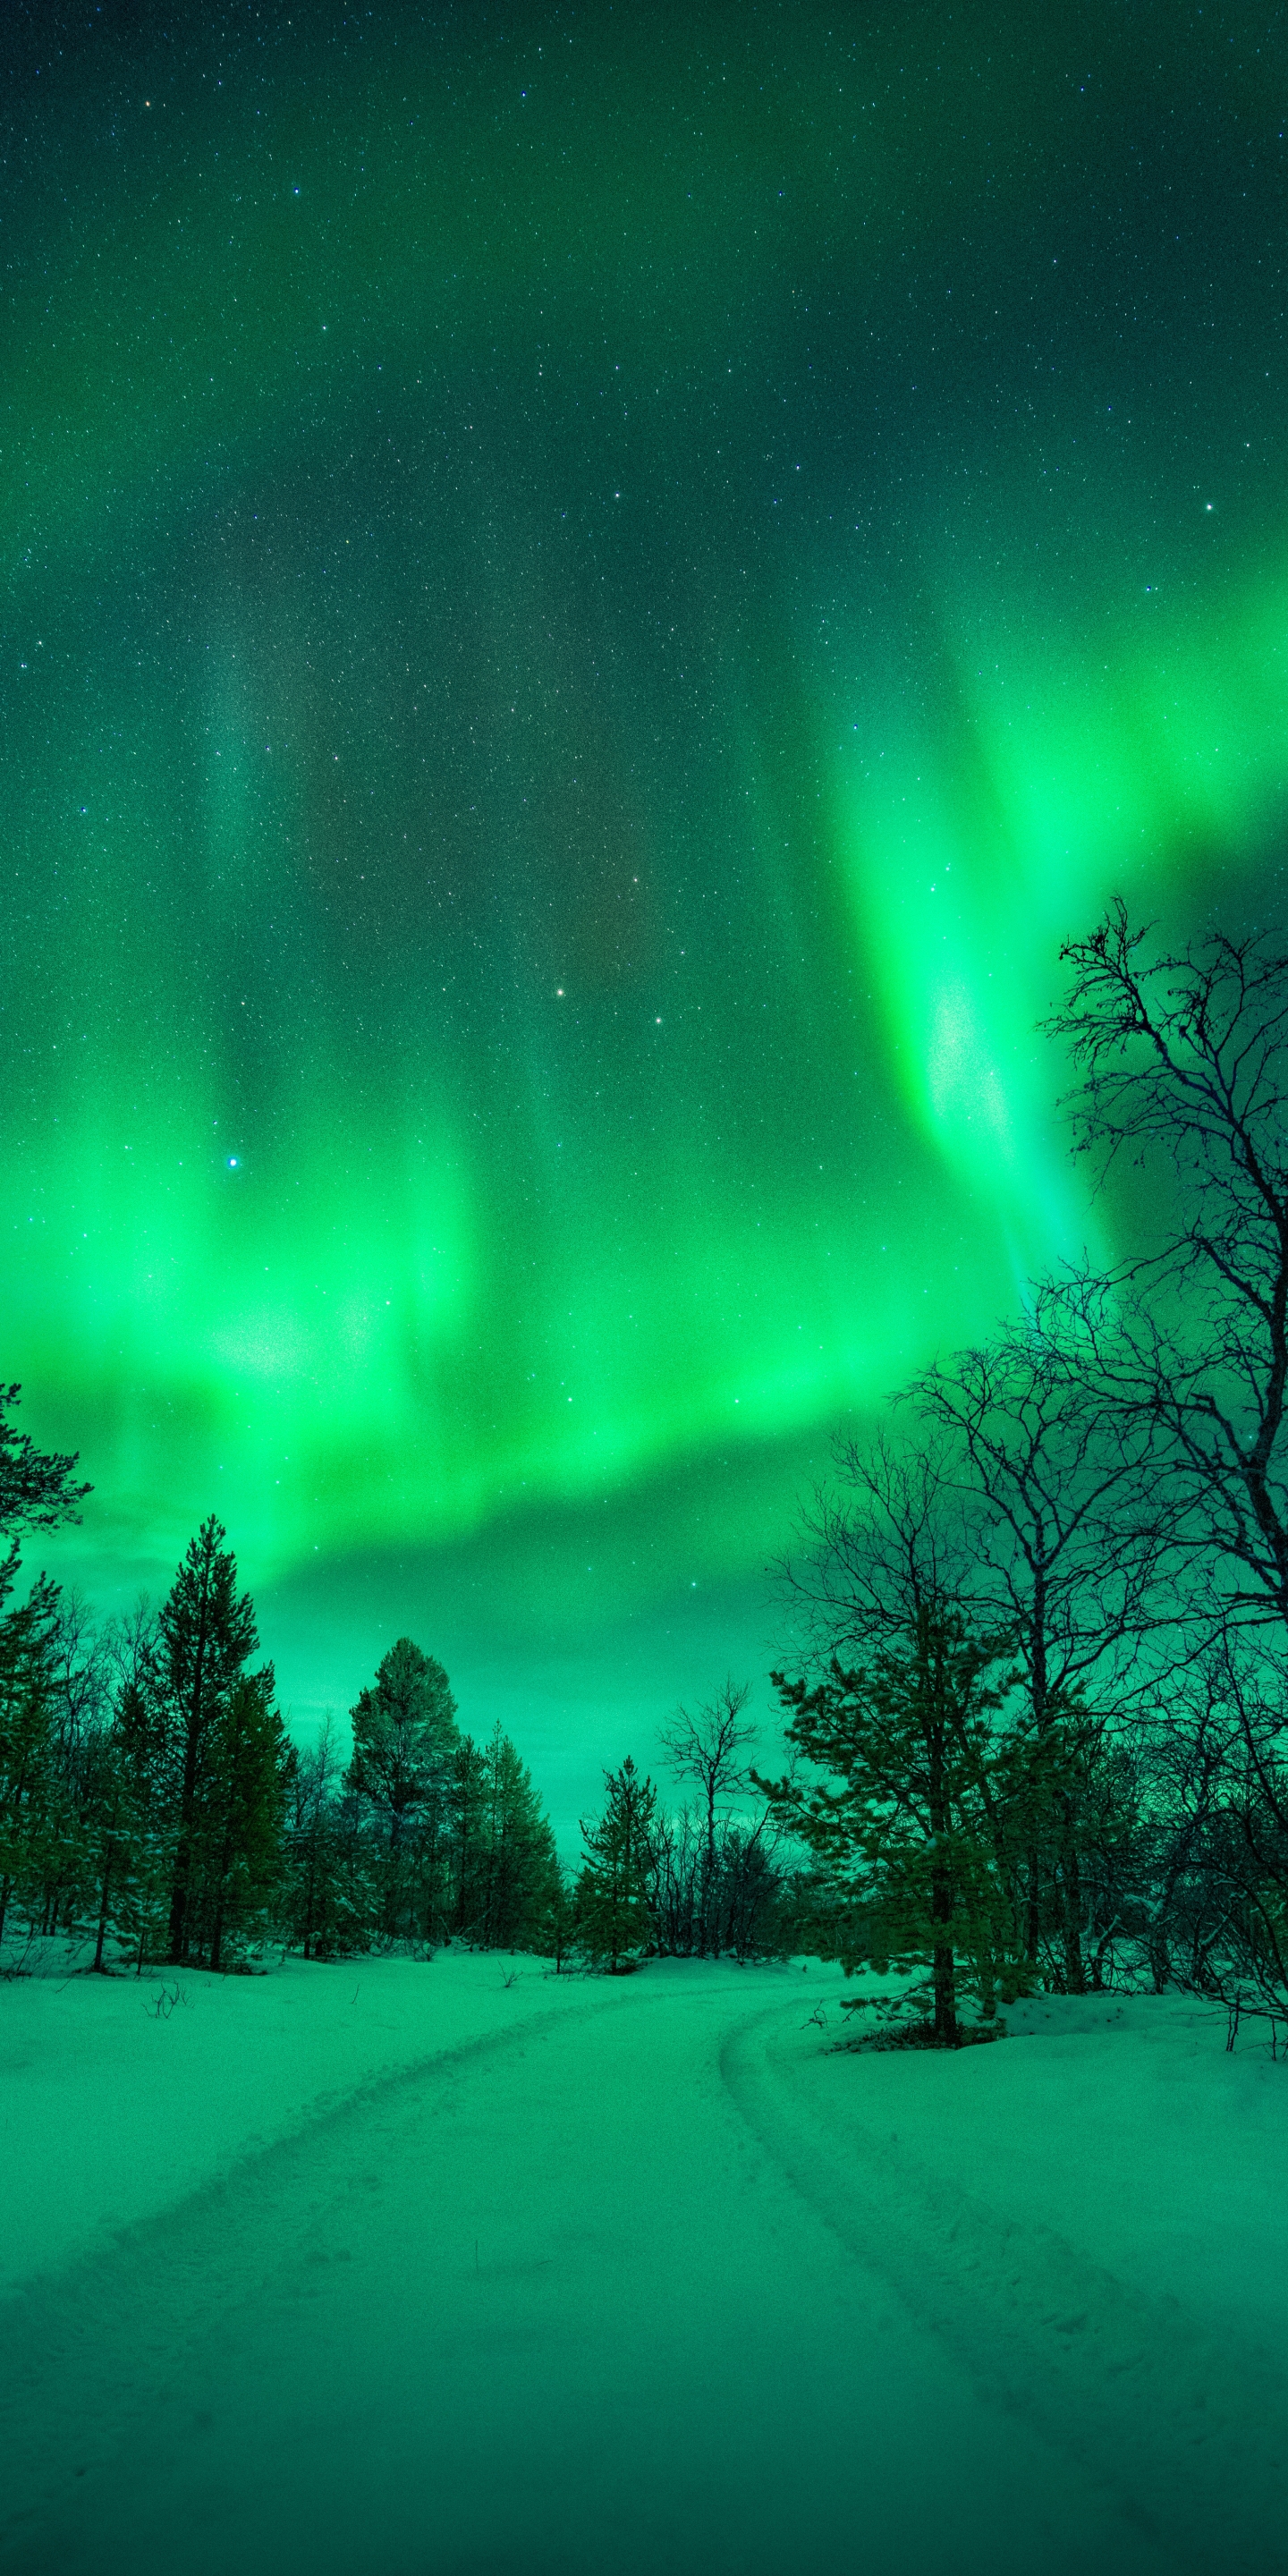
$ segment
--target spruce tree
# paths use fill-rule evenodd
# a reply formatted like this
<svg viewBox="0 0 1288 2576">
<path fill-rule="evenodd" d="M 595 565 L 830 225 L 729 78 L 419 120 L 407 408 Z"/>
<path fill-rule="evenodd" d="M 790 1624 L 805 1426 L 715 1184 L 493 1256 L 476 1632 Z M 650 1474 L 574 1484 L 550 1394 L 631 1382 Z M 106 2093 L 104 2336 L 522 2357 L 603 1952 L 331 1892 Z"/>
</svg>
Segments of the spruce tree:
<svg viewBox="0 0 1288 2576">
<path fill-rule="evenodd" d="M 99 1790 L 101 1743 L 110 1723 L 110 1670 L 104 1646 L 84 1599 L 75 1591 L 59 1590 L 52 1639 L 52 1667 L 55 1713 L 52 1742 L 52 1794 L 38 1903 L 40 1931 L 47 1936 L 76 1929 L 92 1900 L 94 1814 Z"/>
<path fill-rule="evenodd" d="M 484 1753 L 469 1735 L 461 1737 L 453 1750 L 447 1787 L 447 1860 L 450 1878 L 446 1915 L 449 1936 L 464 1937 L 474 1946 L 486 1946 L 489 1862 L 487 1762 Z"/>
<path fill-rule="evenodd" d="M 85 1759 L 87 1791 L 82 1827 L 86 1925 L 94 1940 L 93 1971 L 107 1973 L 107 1944 L 110 1936 L 123 1946 L 140 1974 L 149 1956 L 162 1953 L 173 1868 L 175 1768 L 162 1712 L 135 1676 L 120 1682 L 108 1722 L 96 1729 Z"/>
<path fill-rule="evenodd" d="M 14 1896 L 31 1904 L 53 1867 L 59 1787 L 56 1759 L 57 1694 L 55 1669 L 58 1589 L 40 1578 L 25 1603 L 0 1618 L 0 1941 Z"/>
<path fill-rule="evenodd" d="M 364 1689 L 352 1711 L 353 1755 L 345 1781 L 366 1803 L 379 1833 L 379 1932 L 389 1941 L 416 1931 L 415 1913 L 423 1909 L 428 1934 L 436 1905 L 437 1848 L 449 1772 L 460 1742 L 451 1687 L 442 1665 L 404 1637 L 392 1647 L 379 1666 L 374 1688 Z"/>
<path fill-rule="evenodd" d="M 585 1858 L 578 1883 L 578 1939 L 588 1956 L 616 1971 L 627 1957 L 652 1948 L 654 1933 L 652 1900 L 653 1852 L 656 1794 L 652 1781 L 640 1775 L 630 1755 L 617 1772 L 606 1771 L 607 1806 L 595 1824 L 582 1823 Z"/>
<path fill-rule="evenodd" d="M 92 1972 L 106 1973 L 105 1949 L 109 1932 L 128 1910 L 130 1885 L 135 1873 L 138 1828 L 123 1737 L 116 1719 L 98 1732 L 90 1752 L 88 1769 L 89 1791 L 86 1821 L 87 1871 L 92 1903 L 90 1923 L 95 1942 Z"/>
<path fill-rule="evenodd" d="M 543 1813 L 527 1767 L 498 1722 L 485 1754 L 485 1861 L 486 1889 L 483 1913 L 483 1937 L 487 1947 L 515 1949 L 534 1946 L 555 1899 L 558 1869 L 552 1830 Z"/>
<path fill-rule="evenodd" d="M 275 1700 L 272 1666 L 237 1679 L 212 1731 L 201 1812 L 202 1892 L 209 1966 L 218 1971 L 230 1940 L 241 1944 L 263 1929 L 283 1876 L 286 1777 L 290 1751 Z"/>
<path fill-rule="evenodd" d="M 533 1946 L 542 1954 L 553 1959 L 556 1974 L 565 1973 L 565 1963 L 576 1948 L 578 1921 L 576 1894 L 556 1856 L 543 1900 L 534 1925 Z"/>
<path fill-rule="evenodd" d="M 235 1557 L 223 1544 L 227 1532 L 212 1514 L 189 1545 L 159 1620 L 162 1693 L 176 1754 L 178 1776 L 177 1827 L 169 1915 L 169 1952 L 176 1965 L 189 1962 L 197 1929 L 193 1919 L 201 1854 L 203 1811 L 217 1730 L 226 1718 L 233 1693 L 258 1642 L 254 1610 L 249 1597 L 238 1593 Z"/>
<path fill-rule="evenodd" d="M 178 1821 L 181 1749 L 176 1745 L 162 1686 L 159 1622 L 143 1600 L 134 1613 L 109 1631 L 108 1649 L 116 1673 L 110 1761 L 123 1793 L 119 1847 L 110 1890 L 110 1919 L 137 1975 L 154 1959 L 165 1957 Z"/>
<path fill-rule="evenodd" d="M 68 1858 L 63 1807 L 64 1769 L 58 1762 L 58 1703 L 59 1591 L 42 1576 L 24 1605 L 0 1617 L 0 1939 L 15 1894 L 38 1907 L 51 1881 L 62 1884 Z M 23 1529 L 49 1529 L 80 1518 L 78 1506 L 92 1488 L 73 1482 L 76 1455 L 41 1452 L 10 1418 L 21 1398 L 19 1384 L 0 1385 L 0 1612 L 13 1590 L 20 1563 L 19 1535 Z"/>
</svg>

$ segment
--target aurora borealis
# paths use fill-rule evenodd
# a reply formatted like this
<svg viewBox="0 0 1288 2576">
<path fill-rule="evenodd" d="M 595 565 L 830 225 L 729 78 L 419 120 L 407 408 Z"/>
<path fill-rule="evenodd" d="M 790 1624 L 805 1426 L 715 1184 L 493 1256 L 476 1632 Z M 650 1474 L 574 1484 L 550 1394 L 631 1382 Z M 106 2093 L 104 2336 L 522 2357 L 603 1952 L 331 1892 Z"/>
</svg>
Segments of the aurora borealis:
<svg viewBox="0 0 1288 2576">
<path fill-rule="evenodd" d="M 346 1701 L 402 1627 L 450 1663 L 467 1724 L 492 1694 L 540 1777 L 621 1756 L 631 1716 L 765 1662 L 766 1564 L 835 1425 L 1013 1305 L 1029 1271 L 1112 1238 L 1113 1208 L 1089 1205 L 1054 1111 L 1063 1069 L 1034 1027 L 1058 991 L 1057 948 L 1117 891 L 1174 927 L 1274 913 L 1288 772 L 1288 547 L 1283 322 L 1288 45 L 1271 7 L 1107 6 L 341 9 L 26 9 L 11 89 L 0 433 L 3 545 L 5 1375 L 23 1379 L 26 1428 L 79 1453 L 96 1493 L 56 1563 L 106 1605 L 161 1582 L 211 1504 L 226 1522 L 297 1720 Z"/>
</svg>

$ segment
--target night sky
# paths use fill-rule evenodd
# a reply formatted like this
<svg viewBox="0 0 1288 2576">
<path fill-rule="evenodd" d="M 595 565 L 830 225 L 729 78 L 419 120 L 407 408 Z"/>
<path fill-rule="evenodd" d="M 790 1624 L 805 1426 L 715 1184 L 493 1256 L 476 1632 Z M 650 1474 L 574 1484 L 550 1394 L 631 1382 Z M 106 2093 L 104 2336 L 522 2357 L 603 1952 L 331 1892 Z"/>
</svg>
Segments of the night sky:
<svg viewBox="0 0 1288 2576">
<path fill-rule="evenodd" d="M 610 1760 L 653 1757 L 656 1723 L 733 1672 L 762 1680 L 783 1626 L 766 1573 L 839 1424 L 854 1428 L 913 1367 L 1013 1312 L 1033 1269 L 1114 1247 L 1121 1211 L 1089 1198 L 1055 1110 L 1066 1068 L 1034 1026 L 1061 989 L 1057 949 L 1117 892 L 1176 932 L 1275 917 L 1288 775 L 1288 436 L 1283 335 L 1288 32 L 1271 6 L 648 6 L 149 9 L 8 12 L 0 438 L 3 543 L 0 714 L 5 1375 L 23 1380 L 25 1427 L 80 1454 L 95 1487 L 82 1529 L 45 1553 L 104 1610 L 160 1590 L 203 1513 L 225 1520 L 297 1729 L 344 1708 L 401 1631 L 447 1662 L 467 1726 L 508 1725 L 565 1832 Z"/>
</svg>

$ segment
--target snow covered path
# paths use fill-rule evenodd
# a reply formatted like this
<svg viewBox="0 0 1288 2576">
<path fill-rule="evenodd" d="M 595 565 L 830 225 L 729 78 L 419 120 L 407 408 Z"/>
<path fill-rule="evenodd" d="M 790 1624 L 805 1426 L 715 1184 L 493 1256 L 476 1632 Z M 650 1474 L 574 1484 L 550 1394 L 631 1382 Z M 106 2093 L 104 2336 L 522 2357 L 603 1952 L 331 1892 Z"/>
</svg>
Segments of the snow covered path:
<svg viewBox="0 0 1288 2576">
<path fill-rule="evenodd" d="M 226 2576 L 593 2576 L 790 2576 L 837 2569 L 928 2576 L 1198 2575 L 1282 2564 L 1264 2422 L 1282 2396 L 1262 2360 L 1097 2266 L 1051 2232 L 1010 2221 L 861 2119 L 866 2059 L 823 2057 L 809 2012 L 834 1978 L 682 1966 L 621 1981 L 528 1980 L 515 2017 L 368 2085 L 97 2250 L 26 2286 L 0 2314 L 4 2496 L 0 2559 L 11 2576 Z"/>
</svg>

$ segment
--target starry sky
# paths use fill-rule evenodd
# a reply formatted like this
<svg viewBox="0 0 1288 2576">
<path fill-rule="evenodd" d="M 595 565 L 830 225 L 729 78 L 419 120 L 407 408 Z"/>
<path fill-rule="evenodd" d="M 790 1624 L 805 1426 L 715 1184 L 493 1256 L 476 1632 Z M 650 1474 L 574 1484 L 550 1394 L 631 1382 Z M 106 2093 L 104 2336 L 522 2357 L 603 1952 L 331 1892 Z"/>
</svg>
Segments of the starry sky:
<svg viewBox="0 0 1288 2576">
<path fill-rule="evenodd" d="M 675 1705 L 767 1668 L 783 1626 L 767 1573 L 831 1444 L 925 1358 L 985 1332 L 1043 1266 L 1114 1249 L 1123 1216 L 1070 1165 L 1057 1105 L 1066 1070 L 1036 1025 L 1060 993 L 1059 946 L 1119 892 L 1174 933 L 1274 916 L 1288 778 L 1288 446 L 1283 335 L 1288 34 L 1269 4 L 865 6 L 265 6 L 183 11 L 21 6 L 9 23 L 0 410 L 3 1374 L 23 1380 L 26 1427 L 80 1453 L 95 1496 L 49 1560 L 106 1610 L 159 1590 L 206 1510 L 226 1521 L 298 1731 L 348 1704 L 393 1636 L 408 1630 L 449 1665 L 466 1724 L 507 1723 L 564 1823 Z"/>
</svg>

